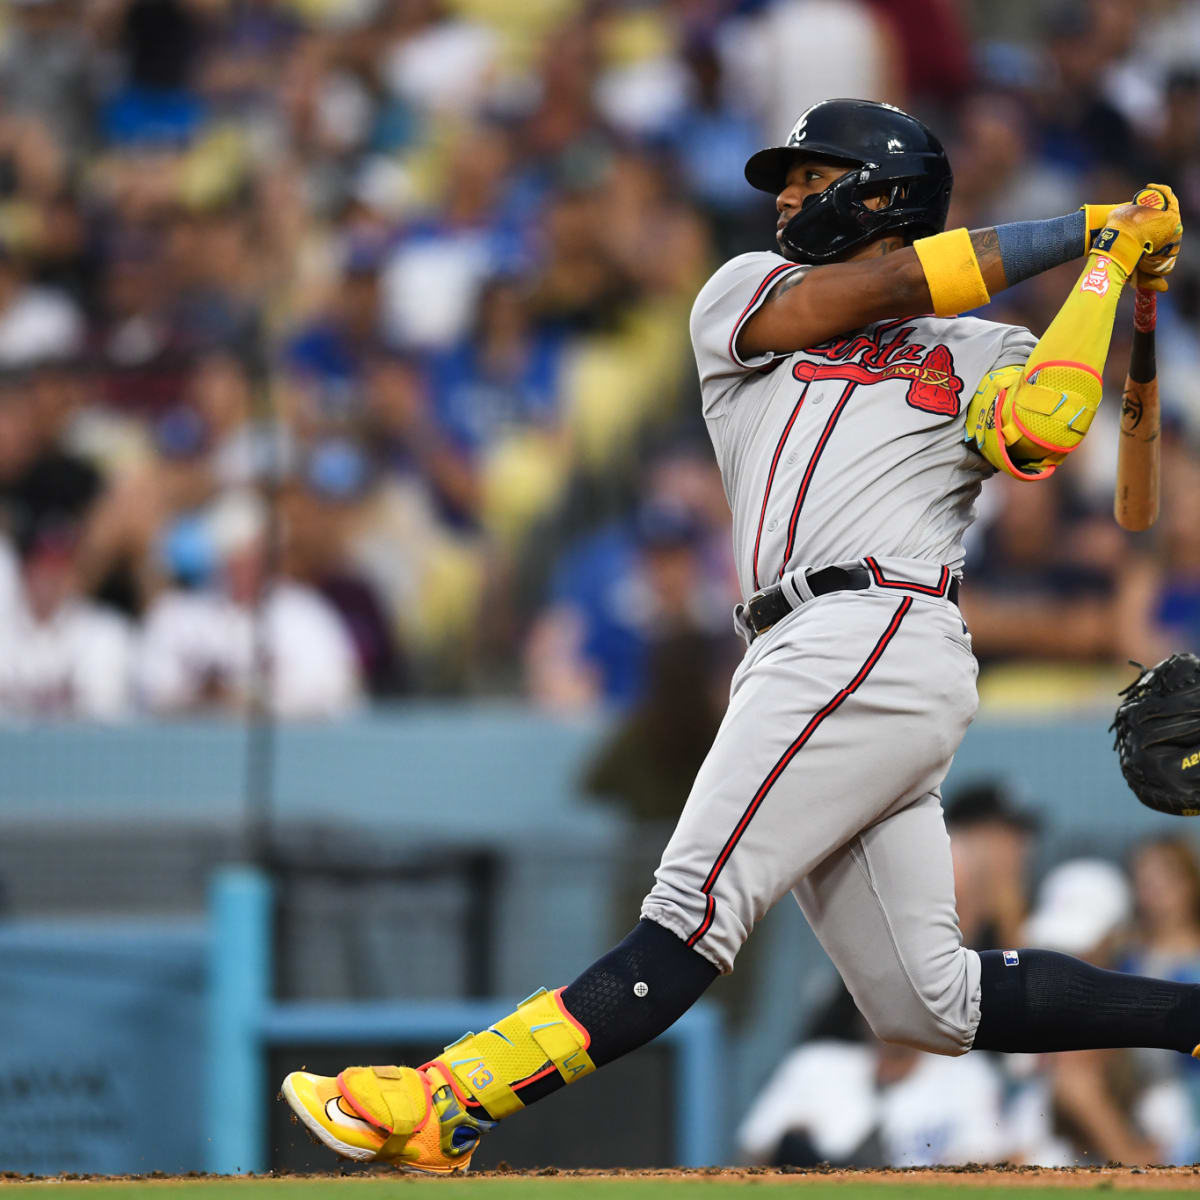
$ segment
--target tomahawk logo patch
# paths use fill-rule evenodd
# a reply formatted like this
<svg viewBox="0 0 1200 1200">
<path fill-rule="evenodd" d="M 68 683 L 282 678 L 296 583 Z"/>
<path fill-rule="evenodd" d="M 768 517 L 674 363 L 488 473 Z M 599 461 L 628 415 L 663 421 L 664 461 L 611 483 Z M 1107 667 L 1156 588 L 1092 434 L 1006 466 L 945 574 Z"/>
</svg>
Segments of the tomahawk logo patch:
<svg viewBox="0 0 1200 1200">
<path fill-rule="evenodd" d="M 792 369 L 796 380 L 841 379 L 863 385 L 898 379 L 911 381 L 905 397 L 908 405 L 924 412 L 950 417 L 958 415 L 963 382 L 955 373 L 952 354 L 947 346 L 938 343 L 928 350 L 924 344 L 908 341 L 914 326 L 896 327 L 899 322 L 887 322 L 875 329 L 873 335 L 860 334 L 850 338 L 837 338 L 807 350 L 809 355 L 826 359 L 827 363 L 800 362 Z"/>
</svg>

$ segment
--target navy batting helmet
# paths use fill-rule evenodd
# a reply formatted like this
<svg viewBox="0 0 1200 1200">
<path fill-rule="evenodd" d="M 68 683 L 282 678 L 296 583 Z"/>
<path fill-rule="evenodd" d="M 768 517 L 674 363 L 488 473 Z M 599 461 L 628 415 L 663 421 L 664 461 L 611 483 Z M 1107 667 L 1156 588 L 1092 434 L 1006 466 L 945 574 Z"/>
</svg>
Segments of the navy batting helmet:
<svg viewBox="0 0 1200 1200">
<path fill-rule="evenodd" d="M 799 211 L 778 235 L 782 251 L 792 261 L 815 264 L 831 262 L 880 235 L 901 232 L 909 241 L 944 229 L 953 180 L 947 155 L 940 142 L 923 123 L 891 105 L 854 99 L 831 99 L 814 104 L 799 117 L 784 146 L 765 148 L 749 158 L 744 175 L 754 187 L 776 195 L 784 189 L 790 166 L 806 157 L 846 164 L 847 172 L 822 192 L 806 197 Z M 885 205 L 872 209 L 863 202 L 874 197 L 884 197 Z"/>
</svg>

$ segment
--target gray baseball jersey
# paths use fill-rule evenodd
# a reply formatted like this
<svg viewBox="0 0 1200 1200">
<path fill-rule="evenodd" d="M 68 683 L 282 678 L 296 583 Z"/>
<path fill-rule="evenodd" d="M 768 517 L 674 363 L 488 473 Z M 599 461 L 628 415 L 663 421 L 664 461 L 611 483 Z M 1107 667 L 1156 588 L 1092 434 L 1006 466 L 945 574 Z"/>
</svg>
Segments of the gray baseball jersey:
<svg viewBox="0 0 1200 1200">
<path fill-rule="evenodd" d="M 718 270 L 698 295 L 690 321 L 705 416 L 733 514 L 734 553 L 744 596 L 781 582 L 795 607 L 753 642 L 734 676 L 728 710 L 660 865 L 642 911 L 727 971 L 756 921 L 787 889 L 792 891 L 873 1028 L 884 1038 L 948 1054 L 969 1049 L 978 1019 L 979 956 L 961 947 L 939 788 L 976 708 L 976 664 L 960 614 L 947 595 L 981 483 L 992 469 L 964 443 L 964 410 L 987 371 L 1026 360 L 1036 341 L 1029 331 L 970 318 L 885 320 L 803 351 L 742 357 L 735 345 L 740 331 L 783 278 L 806 269 L 770 252 L 738 256 Z M 805 571 L 833 564 L 867 566 L 871 587 L 812 596 Z"/>
<path fill-rule="evenodd" d="M 1025 360 L 1036 341 L 1027 330 L 978 320 L 923 317 L 877 323 L 804 352 L 742 358 L 735 347 L 738 334 L 782 279 L 810 269 L 768 252 L 741 255 L 719 269 L 700 292 L 692 311 L 691 334 L 700 376 L 703 408 L 734 518 L 734 546 L 741 585 L 747 596 L 796 566 L 829 564 L 871 555 L 914 559 L 961 570 L 962 540 L 980 484 L 993 468 L 963 443 L 965 407 L 987 370 Z"/>
</svg>

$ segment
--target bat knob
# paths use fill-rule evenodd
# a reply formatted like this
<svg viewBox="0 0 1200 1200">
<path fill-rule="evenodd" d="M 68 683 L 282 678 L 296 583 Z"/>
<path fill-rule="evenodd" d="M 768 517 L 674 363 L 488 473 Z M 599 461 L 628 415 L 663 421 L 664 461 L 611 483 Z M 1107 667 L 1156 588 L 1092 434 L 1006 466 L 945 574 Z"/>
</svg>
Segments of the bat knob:
<svg viewBox="0 0 1200 1200">
<path fill-rule="evenodd" d="M 1135 196 L 1133 202 L 1140 206 L 1165 211 L 1169 206 L 1169 201 L 1163 192 L 1153 187 L 1148 187 L 1140 190 Z"/>
</svg>

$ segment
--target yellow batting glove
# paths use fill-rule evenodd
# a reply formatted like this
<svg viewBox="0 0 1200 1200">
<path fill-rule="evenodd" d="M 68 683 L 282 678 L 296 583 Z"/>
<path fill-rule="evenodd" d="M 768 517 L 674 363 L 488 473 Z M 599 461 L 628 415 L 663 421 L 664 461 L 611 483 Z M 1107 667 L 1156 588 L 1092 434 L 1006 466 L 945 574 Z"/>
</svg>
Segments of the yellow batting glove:
<svg viewBox="0 0 1200 1200">
<path fill-rule="evenodd" d="M 1174 268 L 1181 244 L 1182 234 L 1182 224 L 1180 221 L 1173 241 L 1153 254 L 1147 254 L 1140 262 L 1135 277 L 1135 287 L 1164 292 L 1168 289 L 1167 276 Z M 1166 185 L 1151 184 L 1137 194 L 1134 202 L 1147 207 L 1179 212 L 1178 202 L 1172 190 Z"/>
<path fill-rule="evenodd" d="M 1181 222 L 1176 228 L 1174 240 L 1163 247 L 1156 253 L 1144 253 L 1137 266 L 1134 281 L 1136 288 L 1165 292 L 1168 288 L 1167 276 L 1174 268 L 1181 242 L 1182 229 Z M 1108 224 L 1111 214 L 1128 205 L 1086 204 L 1081 208 L 1085 213 L 1086 249 L 1090 249 Z M 1134 199 L 1135 204 L 1167 213 L 1178 212 L 1178 202 L 1171 188 L 1167 185 L 1151 184 L 1138 192 Z"/>
<path fill-rule="evenodd" d="M 1096 237 L 1093 249 L 1117 262 L 1129 275 L 1137 271 L 1136 285 L 1159 291 L 1166 290 L 1166 276 L 1173 268 L 1182 237 L 1182 226 L 1176 197 L 1168 185 L 1152 184 L 1138 191 L 1133 203 L 1111 209 L 1104 229 Z M 1090 221 L 1093 206 L 1087 206 Z"/>
</svg>

